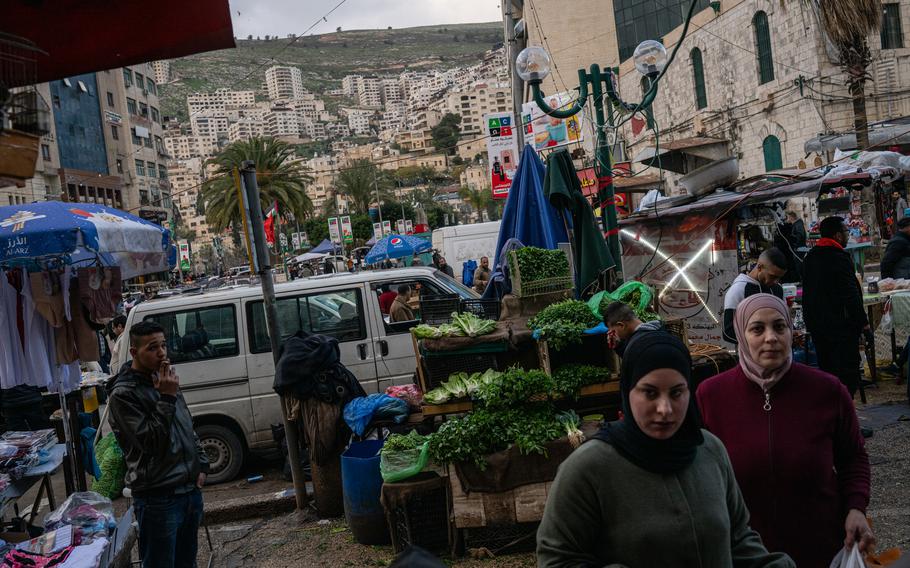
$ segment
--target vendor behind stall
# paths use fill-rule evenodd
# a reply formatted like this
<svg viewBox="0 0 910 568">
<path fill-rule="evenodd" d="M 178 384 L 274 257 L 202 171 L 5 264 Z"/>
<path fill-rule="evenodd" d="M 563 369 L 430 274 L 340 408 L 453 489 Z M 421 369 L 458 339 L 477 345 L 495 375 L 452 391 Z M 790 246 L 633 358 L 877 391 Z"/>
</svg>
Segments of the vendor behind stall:
<svg viewBox="0 0 910 568">
<path fill-rule="evenodd" d="M 399 322 L 412 321 L 415 319 L 414 314 L 409 305 L 408 302 L 413 292 L 411 286 L 407 284 L 403 284 L 398 287 L 398 293 L 391 305 L 389 312 L 391 322 Z"/>
<path fill-rule="evenodd" d="M 734 318 L 737 307 L 745 298 L 758 293 L 768 293 L 783 299 L 783 289 L 778 282 L 787 273 L 787 258 L 778 248 L 770 248 L 762 252 L 753 269 L 748 273 L 738 275 L 726 293 L 724 300 L 724 325 L 723 336 L 725 340 L 733 344 L 737 343 L 734 327 Z"/>
<path fill-rule="evenodd" d="M 896 224 L 896 233 L 889 241 L 881 261 L 881 278 L 910 278 L 910 217 L 903 217 Z"/>
<path fill-rule="evenodd" d="M 610 303 L 604 312 L 604 321 L 608 326 L 611 340 L 615 342 L 614 350 L 622 357 L 633 338 L 639 338 L 644 332 L 661 330 L 663 326 L 660 320 L 656 320 L 648 322 L 642 322 L 628 304 L 619 301 Z"/>
</svg>

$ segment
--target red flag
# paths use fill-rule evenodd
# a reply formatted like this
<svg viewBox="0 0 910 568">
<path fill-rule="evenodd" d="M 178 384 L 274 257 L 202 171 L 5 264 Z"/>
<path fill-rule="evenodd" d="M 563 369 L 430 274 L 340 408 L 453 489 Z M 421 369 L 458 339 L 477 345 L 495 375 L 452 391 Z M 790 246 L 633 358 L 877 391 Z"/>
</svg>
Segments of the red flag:
<svg viewBox="0 0 910 568">
<path fill-rule="evenodd" d="M 276 239 L 276 230 L 277 208 L 277 202 L 275 202 L 272 209 L 268 213 L 264 222 L 264 228 L 267 242 L 270 244 L 274 244 Z"/>
<path fill-rule="evenodd" d="M 634 115 L 631 120 L 632 131 L 634 136 L 638 136 L 646 126 L 646 121 L 638 116 L 639 115 Z"/>
</svg>

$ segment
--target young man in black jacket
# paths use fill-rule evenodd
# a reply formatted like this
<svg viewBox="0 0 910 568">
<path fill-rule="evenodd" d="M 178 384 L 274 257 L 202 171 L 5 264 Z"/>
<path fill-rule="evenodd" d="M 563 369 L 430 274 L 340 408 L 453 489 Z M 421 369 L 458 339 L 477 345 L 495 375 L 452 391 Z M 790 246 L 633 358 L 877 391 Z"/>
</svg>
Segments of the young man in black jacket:
<svg viewBox="0 0 910 568">
<path fill-rule="evenodd" d="M 910 217 L 904 217 L 896 223 L 896 231 L 893 237 L 889 241 L 881 261 L 881 274 L 882 278 L 910 278 Z"/>
<path fill-rule="evenodd" d="M 197 535 L 203 512 L 202 488 L 208 469 L 208 461 L 193 428 L 192 418 L 179 388 L 179 380 L 167 357 L 167 347 L 164 329 L 155 322 L 142 322 L 133 326 L 129 333 L 132 362 L 124 365 L 112 383 L 108 386 L 111 427 L 122 450 L 127 467 L 126 485 L 131 489 L 139 528 L 139 549 L 144 568 L 191 567 L 196 565 Z"/>
<path fill-rule="evenodd" d="M 844 248 L 848 241 L 848 231 L 841 217 L 829 217 L 821 221 L 819 228 L 821 238 L 805 257 L 803 283 L 803 313 L 806 326 L 816 347 L 819 365 L 821 369 L 838 377 L 847 387 L 851 395 L 855 394 L 860 382 L 860 341 L 863 334 L 871 335 L 863 300 L 862 289 L 856 277 L 852 257 Z"/>
</svg>

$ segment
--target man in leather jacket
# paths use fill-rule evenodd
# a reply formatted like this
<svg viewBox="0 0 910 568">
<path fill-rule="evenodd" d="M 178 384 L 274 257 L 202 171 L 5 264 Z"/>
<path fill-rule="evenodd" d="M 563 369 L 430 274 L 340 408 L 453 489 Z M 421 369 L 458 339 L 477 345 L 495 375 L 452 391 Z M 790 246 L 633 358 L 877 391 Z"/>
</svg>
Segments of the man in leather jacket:
<svg viewBox="0 0 910 568">
<path fill-rule="evenodd" d="M 896 223 L 896 232 L 889 241 L 881 261 L 881 274 L 882 278 L 906 278 L 910 277 L 910 217 L 905 217 Z"/>
<path fill-rule="evenodd" d="M 140 322 L 129 331 L 131 363 L 125 364 L 108 388 L 111 427 L 122 450 L 127 466 L 126 485 L 131 489 L 139 528 L 139 552 L 145 568 L 194 566 L 197 552 L 197 534 L 203 512 L 202 488 L 208 468 L 208 461 L 193 428 L 192 418 L 179 388 L 179 380 L 167 357 L 167 344 L 164 329 L 155 322 Z"/>
</svg>

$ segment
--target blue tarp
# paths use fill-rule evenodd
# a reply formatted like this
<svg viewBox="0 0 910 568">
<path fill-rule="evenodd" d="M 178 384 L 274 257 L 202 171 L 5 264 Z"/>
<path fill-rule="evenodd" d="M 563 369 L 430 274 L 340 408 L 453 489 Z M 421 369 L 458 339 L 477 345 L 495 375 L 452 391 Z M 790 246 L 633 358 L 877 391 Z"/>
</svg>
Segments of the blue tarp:
<svg viewBox="0 0 910 568">
<path fill-rule="evenodd" d="M 324 254 L 330 254 L 341 250 L 341 245 L 333 244 L 329 239 L 324 239 L 320 244 L 315 247 L 309 252 L 313 253 Z"/>
<path fill-rule="evenodd" d="M 544 195 L 543 188 L 546 169 L 535 151 L 529 144 L 524 149 L 506 201 L 494 258 L 496 263 L 493 268 L 492 281 L 496 285 L 488 286 L 484 293 L 484 298 L 493 298 L 500 297 L 511 290 L 510 284 L 506 281 L 503 266 L 502 249 L 510 239 L 516 239 L 526 246 L 532 246 L 547 249 L 556 249 L 559 242 L 569 242 L 564 222 L 556 208 L 551 205 Z"/>
</svg>

